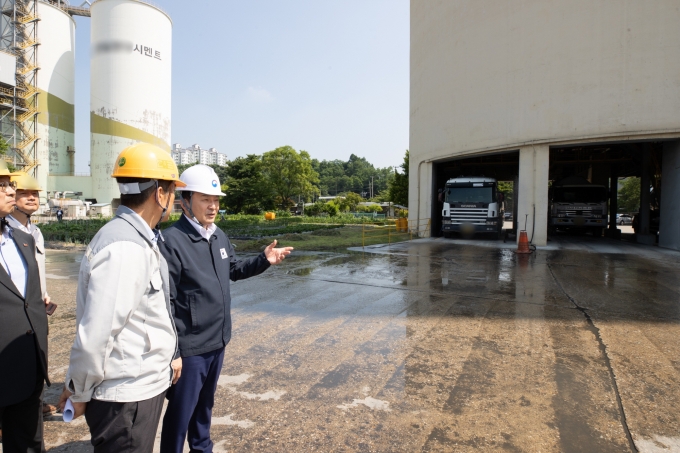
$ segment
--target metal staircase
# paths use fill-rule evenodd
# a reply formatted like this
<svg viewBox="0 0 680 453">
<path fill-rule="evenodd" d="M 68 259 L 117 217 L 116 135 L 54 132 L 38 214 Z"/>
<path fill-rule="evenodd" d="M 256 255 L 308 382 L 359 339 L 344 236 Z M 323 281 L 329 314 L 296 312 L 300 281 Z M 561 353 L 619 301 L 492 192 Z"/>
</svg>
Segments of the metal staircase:
<svg viewBox="0 0 680 453">
<path fill-rule="evenodd" d="M 39 164 L 37 157 L 37 142 L 39 138 L 37 127 L 37 116 L 39 112 L 37 80 L 40 67 L 38 63 L 38 24 L 40 20 L 37 0 L 2 0 L 2 18 L 0 34 L 0 50 L 16 56 L 16 87 L 0 86 L 0 133 L 9 144 L 12 151 L 11 161 L 18 168 L 30 174 Z"/>
</svg>

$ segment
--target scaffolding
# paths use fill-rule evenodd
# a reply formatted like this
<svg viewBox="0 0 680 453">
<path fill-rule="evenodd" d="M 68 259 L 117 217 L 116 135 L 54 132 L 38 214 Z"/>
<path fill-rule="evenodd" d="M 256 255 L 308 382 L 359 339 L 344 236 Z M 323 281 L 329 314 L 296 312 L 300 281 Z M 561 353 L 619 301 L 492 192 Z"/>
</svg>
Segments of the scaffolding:
<svg viewBox="0 0 680 453">
<path fill-rule="evenodd" d="M 38 128 L 37 124 L 39 111 L 37 81 L 39 69 L 38 58 L 38 50 L 40 43 L 38 37 L 38 24 L 40 20 L 37 0 L 2 0 L 2 15 L 0 27 L 0 50 L 16 56 L 16 75 L 15 86 L 0 86 L 0 134 L 9 145 L 11 152 L 5 154 L 5 158 L 17 168 L 32 174 L 39 164 L 37 157 Z"/>
<path fill-rule="evenodd" d="M 39 99 L 38 80 L 39 67 L 38 50 L 40 44 L 38 30 L 39 19 L 38 8 L 40 3 L 49 3 L 61 9 L 72 16 L 90 16 L 90 2 L 86 0 L 79 6 L 74 6 L 64 0 L 0 0 L 2 16 L 0 18 L 0 50 L 16 56 L 16 77 L 15 86 L 0 84 L 0 135 L 9 145 L 9 152 L 5 153 L 4 158 L 15 167 L 35 176 L 35 171 L 40 164 L 37 151 L 39 137 L 38 130 Z"/>
</svg>

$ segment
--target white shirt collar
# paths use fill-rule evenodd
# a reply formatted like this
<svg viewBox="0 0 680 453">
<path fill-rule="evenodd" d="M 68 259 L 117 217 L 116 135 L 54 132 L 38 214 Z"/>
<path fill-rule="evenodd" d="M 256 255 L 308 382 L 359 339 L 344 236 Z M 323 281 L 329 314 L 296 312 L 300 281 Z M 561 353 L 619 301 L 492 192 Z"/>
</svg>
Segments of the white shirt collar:
<svg viewBox="0 0 680 453">
<path fill-rule="evenodd" d="M 0 247 L 2 247 L 1 260 L 0 264 L 5 270 L 12 281 L 23 297 L 25 297 L 26 292 L 27 272 L 28 274 L 27 265 L 19 249 L 19 245 L 12 240 L 13 233 L 12 227 L 7 226 L 3 229 L 2 236 L 0 243 Z"/>
<path fill-rule="evenodd" d="M 200 225 L 194 220 L 187 218 L 188 220 L 202 237 L 209 241 L 212 234 L 216 231 L 217 227 L 214 223 L 210 224 L 207 229 Z"/>
<path fill-rule="evenodd" d="M 2 241 L 4 244 L 4 241 L 12 237 L 12 227 L 10 226 L 5 226 L 2 231 Z"/>
<path fill-rule="evenodd" d="M 32 234 L 37 228 L 36 226 L 29 222 L 29 223 L 28 227 L 23 224 L 11 215 L 8 215 L 6 218 L 7 222 L 9 223 L 11 227 L 20 229 L 20 230 L 25 232 L 29 234 Z"/>
</svg>

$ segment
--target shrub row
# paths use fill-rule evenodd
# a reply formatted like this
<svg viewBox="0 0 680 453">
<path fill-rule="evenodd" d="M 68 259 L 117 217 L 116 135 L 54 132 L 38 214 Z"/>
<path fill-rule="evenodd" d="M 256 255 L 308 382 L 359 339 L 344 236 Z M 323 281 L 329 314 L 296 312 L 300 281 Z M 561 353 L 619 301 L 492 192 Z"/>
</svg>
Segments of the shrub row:
<svg viewBox="0 0 680 453">
<path fill-rule="evenodd" d="M 309 232 L 313 231 L 336 228 L 344 225 L 365 223 L 370 224 L 384 225 L 387 221 L 375 221 L 369 218 L 360 219 L 350 215 L 340 215 L 333 217 L 314 217 L 302 216 L 278 218 L 270 221 L 264 220 L 263 216 L 241 214 L 218 217 L 217 225 L 231 237 L 256 238 L 285 234 Z M 39 224 L 41 230 L 46 241 L 58 241 L 87 244 L 94 236 L 110 219 L 83 219 L 81 220 L 68 220 Z M 167 228 L 179 219 L 179 215 L 174 215 L 167 221 L 162 223 L 161 229 Z"/>
</svg>

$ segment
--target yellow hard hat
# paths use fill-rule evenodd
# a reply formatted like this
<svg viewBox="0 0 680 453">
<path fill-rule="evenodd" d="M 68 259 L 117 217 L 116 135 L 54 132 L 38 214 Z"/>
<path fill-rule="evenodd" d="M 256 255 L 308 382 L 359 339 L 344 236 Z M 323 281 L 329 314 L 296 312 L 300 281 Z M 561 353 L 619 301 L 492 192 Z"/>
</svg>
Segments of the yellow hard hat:
<svg viewBox="0 0 680 453">
<path fill-rule="evenodd" d="M 27 190 L 40 191 L 44 190 L 40 186 L 37 180 L 31 176 L 23 172 L 19 172 L 12 176 L 11 180 L 17 183 L 17 190 Z"/>
<path fill-rule="evenodd" d="M 7 163 L 4 159 L 4 158 L 0 157 L 0 176 L 15 176 L 19 174 L 18 172 L 11 172 L 8 168 Z"/>
<path fill-rule="evenodd" d="M 174 181 L 177 187 L 184 187 L 187 185 L 179 179 L 179 175 L 178 168 L 168 152 L 154 145 L 146 143 L 137 143 L 124 149 L 117 157 L 112 177 L 146 178 L 156 180 L 163 180 Z"/>
</svg>

